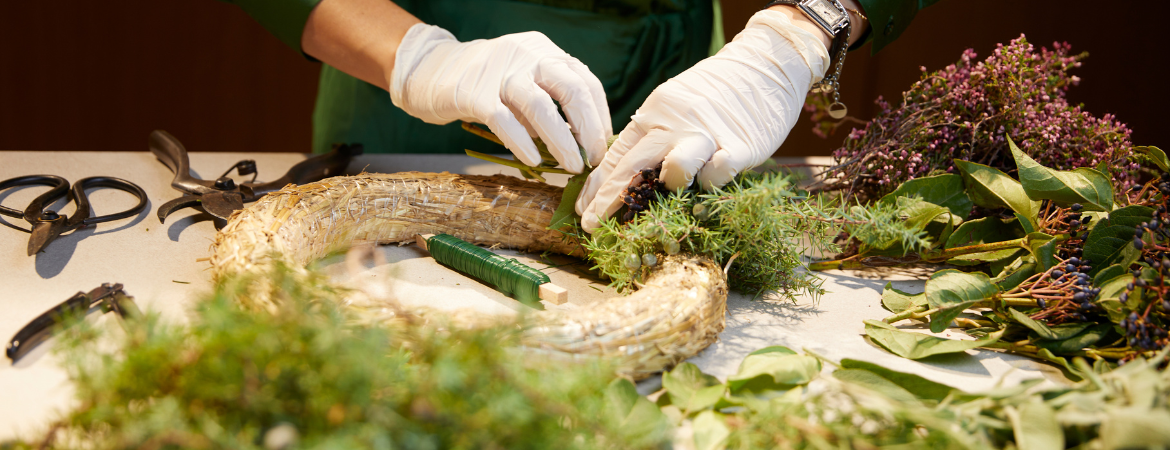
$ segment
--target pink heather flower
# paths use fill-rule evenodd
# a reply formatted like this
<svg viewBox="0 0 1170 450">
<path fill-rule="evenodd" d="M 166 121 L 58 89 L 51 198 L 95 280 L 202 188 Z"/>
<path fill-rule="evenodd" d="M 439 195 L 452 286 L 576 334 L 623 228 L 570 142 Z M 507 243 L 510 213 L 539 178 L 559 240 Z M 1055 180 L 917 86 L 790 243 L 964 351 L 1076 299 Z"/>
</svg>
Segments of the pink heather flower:
<svg viewBox="0 0 1170 450">
<path fill-rule="evenodd" d="M 1100 166 L 1109 171 L 1118 185 L 1131 185 L 1137 173 L 1137 165 L 1128 160 L 1131 131 L 1110 113 L 1096 118 L 1077 106 L 1070 105 L 1066 98 L 1067 89 L 1081 81 L 1067 71 L 1078 66 L 1086 54 L 1069 56 L 1071 46 L 1066 43 L 1054 43 L 1051 49 L 1034 47 L 1022 36 L 1006 45 L 999 44 L 988 58 L 979 62 L 973 49 L 964 50 L 959 61 L 931 74 L 923 66 L 921 79 L 903 94 L 902 102 L 896 108 L 880 96 L 875 102 L 881 112 L 862 129 L 852 128 L 841 148 L 833 152 L 843 179 L 854 184 L 852 191 L 863 199 L 876 199 L 913 177 L 945 172 L 954 173 L 953 159 L 976 161 L 1014 174 L 1015 166 L 1006 142 L 1009 135 L 1021 149 L 1046 166 L 1065 170 L 1081 166 Z M 841 124 L 827 119 L 825 98 L 810 96 L 818 133 L 828 134 Z"/>
</svg>

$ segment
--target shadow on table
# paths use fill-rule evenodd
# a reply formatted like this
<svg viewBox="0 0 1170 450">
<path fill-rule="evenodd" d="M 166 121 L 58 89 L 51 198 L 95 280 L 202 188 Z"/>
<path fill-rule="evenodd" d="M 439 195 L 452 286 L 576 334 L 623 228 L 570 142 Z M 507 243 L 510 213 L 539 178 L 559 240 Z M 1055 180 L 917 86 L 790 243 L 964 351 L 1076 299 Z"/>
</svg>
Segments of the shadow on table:
<svg viewBox="0 0 1170 450">
<path fill-rule="evenodd" d="M 125 222 L 111 228 L 111 224 L 120 222 L 101 223 L 88 226 L 58 237 L 54 239 L 40 252 L 36 254 L 36 272 L 44 279 L 52 278 L 61 273 L 72 258 L 76 250 L 78 243 L 92 236 L 99 236 L 124 230 L 134 227 L 147 217 L 152 209 L 148 199 L 145 209 L 128 222 Z M 126 251 L 134 251 L 134 249 L 126 249 Z"/>
</svg>

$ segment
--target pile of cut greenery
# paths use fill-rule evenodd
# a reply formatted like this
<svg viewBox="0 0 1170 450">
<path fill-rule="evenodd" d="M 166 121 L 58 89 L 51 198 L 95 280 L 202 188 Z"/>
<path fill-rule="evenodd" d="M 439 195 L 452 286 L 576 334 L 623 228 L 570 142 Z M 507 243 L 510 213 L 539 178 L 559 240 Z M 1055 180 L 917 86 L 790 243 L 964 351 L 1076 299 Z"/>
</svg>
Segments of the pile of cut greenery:
<svg viewBox="0 0 1170 450">
<path fill-rule="evenodd" d="M 222 448 L 245 449 L 380 448 L 428 449 L 515 448 L 663 448 L 673 443 L 703 450 L 725 448 L 868 448 L 890 445 L 919 448 L 1106 448 L 1170 446 L 1170 375 L 1164 370 L 1167 350 L 1147 358 L 1137 357 L 1121 369 L 1106 373 L 1078 358 L 1073 368 L 1085 381 L 1069 387 L 1039 387 L 1035 382 L 979 393 L 968 393 L 912 375 L 849 359 L 829 376 L 822 376 L 822 359 L 780 347 L 764 348 L 746 357 L 736 374 L 721 382 L 686 362 L 663 376 L 661 391 L 642 397 L 630 381 L 616 377 L 604 361 L 548 362 L 508 349 L 516 340 L 515 327 L 468 331 L 403 322 L 372 325 L 353 320 L 319 284 L 278 272 L 273 274 L 285 300 L 275 314 L 241 311 L 233 299 L 245 279 L 224 286 L 200 305 L 191 326 L 167 325 L 155 317 L 125 322 L 125 334 L 117 338 L 83 324 L 68 329 L 58 349 L 76 386 L 77 406 L 37 440 L 0 443 L 0 449 L 49 448 Z"/>
<path fill-rule="evenodd" d="M 925 177 L 906 182 L 877 203 L 896 205 L 909 222 L 920 223 L 930 245 L 919 249 L 860 243 L 847 258 L 810 264 L 811 269 L 859 268 L 906 263 L 944 263 L 964 269 L 947 268 L 931 275 L 922 294 L 909 294 L 887 286 L 882 305 L 895 315 L 865 324 L 868 337 L 883 348 L 911 360 L 980 348 L 999 349 L 1053 362 L 1075 376 L 1069 358 L 1084 357 L 1103 367 L 1113 367 L 1139 357 L 1148 357 L 1170 344 L 1167 329 L 1170 324 L 1170 231 L 1166 227 L 1170 197 L 1170 160 L 1156 147 L 1139 148 L 1135 157 L 1144 161 L 1154 178 L 1128 192 L 1115 192 L 1108 176 L 1090 167 L 1061 172 L 1041 166 L 1009 141 L 1019 181 L 998 169 L 956 159 L 960 174 Z M 905 321 L 929 321 L 930 330 L 937 333 L 954 326 L 976 339 L 955 340 L 896 329 L 891 325 Z M 967 221 L 973 207 L 983 208 L 986 216 Z"/>
</svg>

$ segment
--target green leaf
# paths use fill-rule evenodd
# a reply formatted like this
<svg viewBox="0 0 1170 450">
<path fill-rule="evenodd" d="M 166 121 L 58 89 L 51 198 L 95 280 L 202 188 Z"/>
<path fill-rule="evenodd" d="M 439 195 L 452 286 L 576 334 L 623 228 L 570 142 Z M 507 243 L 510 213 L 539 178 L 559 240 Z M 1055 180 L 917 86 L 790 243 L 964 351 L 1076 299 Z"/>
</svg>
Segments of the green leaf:
<svg viewBox="0 0 1170 450">
<path fill-rule="evenodd" d="M 1170 411 L 1163 409 L 1150 410 L 1146 408 L 1130 407 L 1128 408 L 1114 408 L 1106 411 L 1106 417 L 1100 428 L 1102 448 L 1116 449 L 1129 448 L 1165 448 L 1170 447 L 1170 427 L 1165 426 L 1170 422 Z"/>
<path fill-rule="evenodd" d="M 1016 446 L 1021 450 L 1064 450 L 1065 444 L 1063 431 L 1057 419 L 1055 411 L 1048 405 L 1037 399 L 1020 406 L 1019 410 L 1009 407 L 1005 408 L 1005 413 L 1009 418 L 1013 428 Z"/>
<path fill-rule="evenodd" d="M 800 385 L 806 384 L 816 377 L 821 369 L 821 362 L 814 357 L 795 354 L 783 347 L 770 347 L 748 355 L 741 363 L 737 374 L 728 378 L 728 386 L 733 393 L 738 393 L 744 391 L 761 392 L 771 390 L 785 390 Z"/>
<path fill-rule="evenodd" d="M 992 298 L 1000 292 L 998 288 L 984 273 L 966 273 L 951 268 L 934 273 L 926 284 L 925 292 L 928 303 L 931 307 L 941 309 L 931 317 L 930 328 L 932 332 L 941 332 L 965 309 L 978 302 Z"/>
<path fill-rule="evenodd" d="M 998 341 L 1003 334 L 1002 330 L 990 334 L 985 338 L 974 340 L 955 340 L 942 338 L 924 334 L 903 331 L 883 322 L 872 320 L 866 320 L 866 334 L 871 340 L 892 353 L 902 357 L 915 360 L 937 355 L 959 353 Z"/>
<path fill-rule="evenodd" d="M 694 446 L 695 450 L 715 450 L 724 448 L 724 445 L 731 433 L 725 422 L 723 415 L 710 411 L 704 411 L 695 418 L 692 423 Z"/>
<path fill-rule="evenodd" d="M 1025 243 L 1033 255 L 1039 266 L 1038 271 L 1045 271 L 1058 263 L 1059 261 L 1056 254 L 1056 247 L 1059 242 L 1052 236 L 1038 232 L 1030 233 L 1026 236 Z"/>
<path fill-rule="evenodd" d="M 917 198 L 930 203 L 946 207 L 949 211 L 960 219 L 964 219 L 969 215 L 972 208 L 972 201 L 964 189 L 962 177 L 956 174 L 945 174 L 933 176 L 917 178 L 904 182 L 894 191 L 883 197 L 880 201 L 895 204 L 897 197 L 906 197 Z"/>
<path fill-rule="evenodd" d="M 1108 218 L 1104 219 L 1093 228 L 1087 235 L 1083 249 L 1083 258 L 1089 259 L 1093 267 L 1089 274 L 1094 275 L 1102 269 L 1114 264 L 1120 264 L 1127 267 L 1138 259 L 1140 252 L 1132 246 L 1138 224 L 1152 220 L 1154 209 L 1139 205 L 1131 205 L 1111 212 Z"/>
<path fill-rule="evenodd" d="M 1027 263 L 1022 265 L 995 284 L 1003 291 L 1008 291 L 1018 286 L 1029 278 L 1037 273 L 1036 269 L 1037 265 L 1034 263 Z"/>
<path fill-rule="evenodd" d="M 882 307 L 895 314 L 897 314 L 918 306 L 923 306 L 927 305 L 925 293 L 911 294 L 901 291 L 893 287 L 892 283 L 887 282 L 882 294 Z"/>
<path fill-rule="evenodd" d="M 1040 202 L 1029 198 L 1020 183 L 1001 171 L 985 165 L 956 159 L 954 163 L 961 173 L 968 193 L 975 205 L 988 208 L 1008 207 L 1021 217 L 1021 225 L 1031 225 L 1025 230 L 1034 231 L 1038 228 L 1037 224 Z"/>
<path fill-rule="evenodd" d="M 684 410 L 687 414 L 711 407 L 722 397 L 726 389 L 717 378 L 703 373 L 695 364 L 684 362 L 663 376 L 662 380 L 663 386 L 669 394 L 671 403 Z"/>
<path fill-rule="evenodd" d="M 668 419 L 655 404 L 637 393 L 635 386 L 628 380 L 620 378 L 610 383 L 605 390 L 606 410 L 609 415 L 614 418 L 623 432 L 630 436 L 648 436 L 662 433 L 665 428 L 669 427 Z"/>
<path fill-rule="evenodd" d="M 1009 313 L 1015 321 L 1035 332 L 1037 336 L 1043 339 L 1057 339 L 1060 337 L 1055 333 L 1045 324 L 1035 320 L 1028 316 L 1028 315 L 1018 311 L 1014 308 L 1008 308 Z"/>
<path fill-rule="evenodd" d="M 863 361 L 845 358 L 840 363 L 841 367 L 847 369 L 862 369 L 876 374 L 913 393 L 917 398 L 941 401 L 955 389 L 949 386 L 929 380 L 920 376 L 908 373 L 900 372 L 883 367 L 879 365 Z"/>
<path fill-rule="evenodd" d="M 971 266 L 1005 260 L 1014 256 L 1023 249 L 1012 248 L 1006 249 L 996 250 L 985 252 L 965 254 L 947 260 L 945 263 L 960 266 Z"/>
<path fill-rule="evenodd" d="M 945 248 L 952 248 L 1012 240 L 1024 237 L 1025 234 L 1017 219 L 1009 219 L 1005 220 L 994 217 L 987 217 L 964 222 L 954 231 L 946 242 Z"/>
<path fill-rule="evenodd" d="M 572 176 L 568 181 L 563 191 L 560 203 L 554 213 L 547 229 L 555 231 L 579 222 L 580 218 L 575 211 L 575 203 L 590 172 L 591 171 L 587 170 L 582 173 Z"/>
<path fill-rule="evenodd" d="M 1107 281 L 1122 275 L 1129 273 L 1129 270 L 1125 267 L 1119 264 L 1113 264 L 1097 272 L 1093 279 L 1093 286 L 1101 286 Z"/>
<path fill-rule="evenodd" d="M 867 370 L 857 369 L 838 369 L 832 373 L 833 377 L 841 381 L 861 386 L 881 394 L 897 403 L 917 405 L 921 403 L 920 399 L 906 389 L 874 373 Z"/>
<path fill-rule="evenodd" d="M 1170 172 L 1170 159 L 1168 159 L 1166 153 L 1157 147 L 1149 146 L 1142 147 L 1132 147 L 1132 151 L 1143 158 L 1148 162 L 1152 163 L 1157 167 L 1164 172 Z"/>
<path fill-rule="evenodd" d="M 1101 291 L 1098 296 L 1097 304 L 1103 308 L 1109 317 L 1111 322 L 1118 323 L 1126 314 L 1124 306 L 1121 304 L 1119 298 L 1121 293 L 1125 291 L 1128 283 L 1134 281 L 1134 277 L 1130 273 L 1124 273 L 1111 279 L 1103 283 L 1095 283 Z"/>
<path fill-rule="evenodd" d="M 1113 210 L 1113 190 L 1109 177 L 1095 169 L 1087 168 L 1078 168 L 1071 171 L 1060 171 L 1043 167 L 1018 148 L 1009 137 L 1009 145 L 1017 166 L 1021 185 L 1028 197 L 1034 200 L 1052 200 L 1063 206 L 1079 203 L 1089 210 L 1108 211 Z"/>
<path fill-rule="evenodd" d="M 1069 354 L 1083 350 L 1096 344 L 1106 337 L 1112 330 L 1113 324 L 1101 324 L 1089 327 L 1092 324 L 1083 323 L 1073 327 L 1068 327 L 1064 330 L 1053 326 L 1052 330 L 1057 334 L 1056 340 L 1044 341 L 1036 341 L 1035 345 L 1048 350 L 1056 354 Z M 1070 335 L 1061 331 L 1070 332 L 1079 331 L 1079 333 Z"/>
</svg>

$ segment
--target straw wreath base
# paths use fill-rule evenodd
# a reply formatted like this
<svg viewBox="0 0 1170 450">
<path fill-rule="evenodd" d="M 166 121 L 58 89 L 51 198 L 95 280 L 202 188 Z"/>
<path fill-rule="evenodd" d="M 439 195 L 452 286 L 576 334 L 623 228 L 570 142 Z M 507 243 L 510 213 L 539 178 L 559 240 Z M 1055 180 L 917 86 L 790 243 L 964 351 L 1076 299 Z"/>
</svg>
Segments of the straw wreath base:
<svg viewBox="0 0 1170 450">
<path fill-rule="evenodd" d="M 235 274 L 265 274 L 281 264 L 306 274 L 304 266 L 329 254 L 344 251 L 355 245 L 411 242 L 419 234 L 449 233 L 472 243 L 537 252 L 547 251 L 582 257 L 584 253 L 579 243 L 558 232 L 545 229 L 561 199 L 561 188 L 504 176 L 479 176 L 410 172 L 337 177 L 301 186 L 290 185 L 264 197 L 234 214 L 213 243 L 211 262 L 217 280 Z M 665 258 L 646 279 L 642 288 L 631 295 L 607 299 L 569 311 L 542 311 L 525 318 L 522 344 L 532 352 L 571 358 L 589 356 L 615 358 L 623 374 L 640 379 L 693 356 L 713 342 L 724 327 L 727 287 L 724 271 L 707 258 L 678 255 Z M 462 316 L 464 323 L 484 324 L 516 319 L 495 317 L 468 317 L 468 313 L 421 311 L 404 312 L 401 308 L 365 308 L 372 300 L 354 292 L 344 302 L 372 312 L 370 320 L 391 310 L 395 314 Z M 274 290 L 258 284 L 242 298 L 246 307 L 271 310 L 279 300 L 267 295 Z"/>
</svg>

